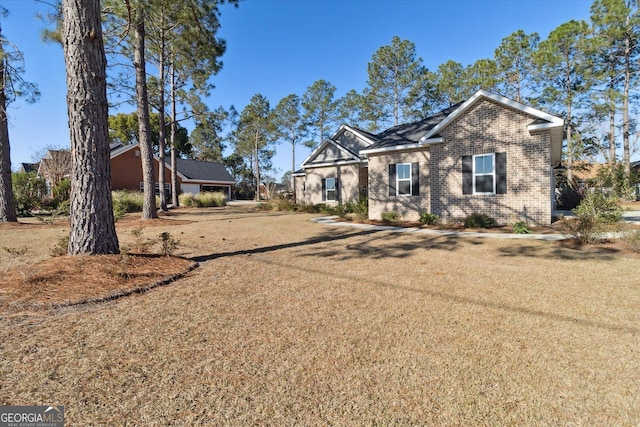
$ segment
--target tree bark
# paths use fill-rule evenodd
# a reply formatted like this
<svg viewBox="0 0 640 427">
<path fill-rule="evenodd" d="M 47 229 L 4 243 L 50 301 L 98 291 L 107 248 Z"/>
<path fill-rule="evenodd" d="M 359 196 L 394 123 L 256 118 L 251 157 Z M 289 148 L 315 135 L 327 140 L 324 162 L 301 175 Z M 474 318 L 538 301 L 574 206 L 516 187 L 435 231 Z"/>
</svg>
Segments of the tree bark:
<svg viewBox="0 0 640 427">
<path fill-rule="evenodd" d="M 179 207 L 179 192 L 177 176 L 177 152 L 176 148 L 177 118 L 175 71 L 173 67 L 173 62 L 171 62 L 171 74 L 170 76 L 171 80 L 170 84 L 171 88 L 171 126 L 170 133 L 171 155 L 171 177 L 172 199 L 172 204 L 174 208 Z"/>
<path fill-rule="evenodd" d="M 6 109 L 5 80 L 5 67 L 3 47 L 0 43 L 0 222 L 17 222 L 12 182 L 10 152 L 10 147 Z"/>
<path fill-rule="evenodd" d="M 150 219 L 157 218 L 157 212 L 155 196 L 154 170 L 152 144 L 150 130 L 150 122 L 146 76 L 145 45 L 145 19 L 143 7 L 139 6 L 136 9 L 136 19 L 134 27 L 135 37 L 134 63 L 136 78 L 136 93 L 140 148 L 142 166 L 144 195 L 143 206 L 142 219 Z"/>
<path fill-rule="evenodd" d="M 631 41 L 628 36 L 625 40 L 625 75 L 624 82 L 623 105 L 623 163 L 625 172 L 627 176 L 629 175 L 631 170 L 630 165 L 630 129 L 629 106 L 631 71 Z"/>
<path fill-rule="evenodd" d="M 68 250 L 69 255 L 90 254 L 119 254 L 119 248 L 113 213 L 111 190 L 110 153 L 108 138 L 108 106 L 106 92 L 106 65 L 101 26 L 100 0 L 62 0 L 63 28 L 62 37 L 67 76 L 67 96 L 72 162 L 70 205 L 70 232 Z"/>
<path fill-rule="evenodd" d="M 165 37 L 164 28 L 161 28 L 161 43 L 159 55 L 159 79 L 158 83 L 159 97 L 158 114 L 159 112 L 159 146 L 158 155 L 159 161 L 158 182 L 160 198 L 160 209 L 164 211 L 168 210 L 167 205 L 167 201 L 165 189 L 165 147 L 166 135 L 164 110 L 165 106 Z M 161 27 L 164 27 L 164 14 L 161 17 Z"/>
</svg>

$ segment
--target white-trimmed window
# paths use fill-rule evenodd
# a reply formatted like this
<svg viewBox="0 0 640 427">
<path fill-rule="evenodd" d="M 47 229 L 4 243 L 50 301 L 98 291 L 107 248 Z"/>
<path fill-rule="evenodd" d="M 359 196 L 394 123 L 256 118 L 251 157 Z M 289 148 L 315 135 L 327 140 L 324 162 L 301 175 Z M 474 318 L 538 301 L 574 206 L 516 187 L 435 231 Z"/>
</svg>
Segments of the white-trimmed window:
<svg viewBox="0 0 640 427">
<path fill-rule="evenodd" d="M 495 194 L 495 158 L 494 153 L 487 154 L 475 155 L 473 157 L 473 176 L 474 194 Z"/>
<path fill-rule="evenodd" d="M 507 162 L 506 153 L 502 152 L 488 153 L 474 155 L 466 155 L 462 156 L 462 186 L 463 194 L 468 195 L 484 195 L 507 194 Z"/>
<path fill-rule="evenodd" d="M 405 163 L 389 164 L 389 196 L 419 196 L 419 165 L 418 161 L 413 163 Z"/>
<path fill-rule="evenodd" d="M 412 195 L 412 182 L 411 167 L 411 163 L 400 163 L 396 165 L 396 181 L 397 195 Z"/>
<path fill-rule="evenodd" d="M 330 177 L 322 179 L 322 196 L 323 201 L 338 201 L 338 182 L 337 178 Z"/>
</svg>

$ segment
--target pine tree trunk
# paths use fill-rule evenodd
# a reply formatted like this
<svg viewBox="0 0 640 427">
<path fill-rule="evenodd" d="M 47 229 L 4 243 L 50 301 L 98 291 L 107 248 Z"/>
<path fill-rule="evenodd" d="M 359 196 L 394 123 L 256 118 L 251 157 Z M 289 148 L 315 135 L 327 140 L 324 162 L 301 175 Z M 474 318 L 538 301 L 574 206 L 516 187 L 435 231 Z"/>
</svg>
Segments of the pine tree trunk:
<svg viewBox="0 0 640 427">
<path fill-rule="evenodd" d="M 150 131 L 150 123 L 146 77 L 145 46 L 145 28 L 143 7 L 137 7 L 136 11 L 135 34 L 135 43 L 134 62 L 136 77 L 136 93 L 139 134 L 143 179 L 143 185 L 144 193 L 142 219 L 150 219 L 157 218 L 157 213 L 155 197 L 155 190 L 153 156 L 151 136 Z"/>
<path fill-rule="evenodd" d="M 616 107 L 614 94 L 615 88 L 615 82 L 612 77 L 609 85 L 610 93 L 610 112 L 609 110 L 610 115 L 609 120 L 610 120 L 609 139 L 609 161 L 610 165 L 615 165 L 616 161 L 616 154 L 615 131 L 615 121 Z"/>
<path fill-rule="evenodd" d="M 158 83 L 159 97 L 158 114 L 159 112 L 159 148 L 158 153 L 159 163 L 158 180 L 160 199 L 160 209 L 167 212 L 167 201 L 165 189 L 165 148 L 166 134 L 164 108 L 165 106 L 165 54 L 164 31 L 162 28 L 161 41 L 161 45 L 159 55 L 159 79 Z M 161 26 L 164 26 L 164 16 L 162 16 Z"/>
<path fill-rule="evenodd" d="M 623 163 L 625 172 L 627 176 L 629 175 L 631 170 L 630 165 L 630 129 L 629 106 L 631 71 L 631 65 L 630 61 L 631 51 L 631 42 L 628 37 L 625 41 L 625 75 L 624 82 L 623 105 Z"/>
<path fill-rule="evenodd" d="M 106 65 L 101 26 L 101 12 L 99 0 L 63 0 L 62 6 L 63 16 L 63 32 L 62 36 L 67 76 L 67 96 L 72 162 L 72 168 L 70 202 L 70 233 L 68 251 L 69 255 L 90 254 L 119 254 L 119 248 L 113 213 L 111 190 L 110 153 L 108 138 L 108 106 L 106 94 Z"/>
<path fill-rule="evenodd" d="M 173 65 L 173 57 L 172 55 L 170 72 L 171 102 L 171 128 L 170 133 L 171 155 L 171 177 L 172 199 L 172 204 L 174 208 L 179 207 L 179 193 L 177 175 L 177 156 L 176 147 L 177 121 L 176 93 L 175 72 Z"/>
<path fill-rule="evenodd" d="M 10 147 L 6 109 L 5 83 L 4 78 L 5 74 L 2 45 L 0 45 L 0 222 L 17 222 L 12 183 L 10 152 Z"/>
</svg>

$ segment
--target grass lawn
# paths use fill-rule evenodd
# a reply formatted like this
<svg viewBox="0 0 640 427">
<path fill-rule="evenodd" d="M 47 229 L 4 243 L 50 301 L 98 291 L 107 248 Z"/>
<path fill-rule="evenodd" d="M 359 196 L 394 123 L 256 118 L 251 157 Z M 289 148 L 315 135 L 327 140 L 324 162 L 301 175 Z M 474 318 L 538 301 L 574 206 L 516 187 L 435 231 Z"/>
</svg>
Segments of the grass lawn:
<svg viewBox="0 0 640 427">
<path fill-rule="evenodd" d="M 0 312 L 0 405 L 64 405 L 67 425 L 540 425 L 639 425 L 640 413 L 640 257 L 611 247 L 574 248 L 560 242 L 449 237 L 330 227 L 308 221 L 314 215 L 261 212 L 239 207 L 178 210 L 152 224 L 144 225 L 138 238 L 131 234 L 141 224 L 128 218 L 117 225 L 121 243 L 131 247 L 142 238 L 155 239 L 164 230 L 180 241 L 176 253 L 201 265 L 173 283 L 110 301 L 49 310 Z M 49 258 L 48 251 L 66 231 L 64 225 L 0 227 L 0 247 L 29 247 L 29 261 L 0 253 L 0 272 L 12 261 L 10 272 L 28 276 L 31 262 Z M 10 297 L 2 290 L 0 301 Z"/>
</svg>

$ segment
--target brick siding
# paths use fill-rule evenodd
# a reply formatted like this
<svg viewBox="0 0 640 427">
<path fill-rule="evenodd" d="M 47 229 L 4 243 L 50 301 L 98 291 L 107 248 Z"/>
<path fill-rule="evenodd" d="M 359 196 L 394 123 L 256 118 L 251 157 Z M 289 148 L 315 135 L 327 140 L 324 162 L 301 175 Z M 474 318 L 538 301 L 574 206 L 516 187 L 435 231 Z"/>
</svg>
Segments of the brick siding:
<svg viewBox="0 0 640 427">
<path fill-rule="evenodd" d="M 526 127 L 536 119 L 516 110 L 489 100 L 483 99 L 446 126 L 441 133 L 445 142 L 411 151 L 375 154 L 369 156 L 369 218 L 378 220 L 382 212 L 396 211 L 406 220 L 416 220 L 421 212 L 437 213 L 444 222 L 457 222 L 473 212 L 487 213 L 502 224 L 510 224 L 518 220 L 523 220 L 530 224 L 549 224 L 551 220 L 551 137 L 549 129 L 530 133 Z M 462 156 L 504 152 L 507 160 L 507 194 L 483 195 L 462 195 Z M 420 195 L 391 197 L 388 193 L 389 163 L 420 162 Z"/>
</svg>

